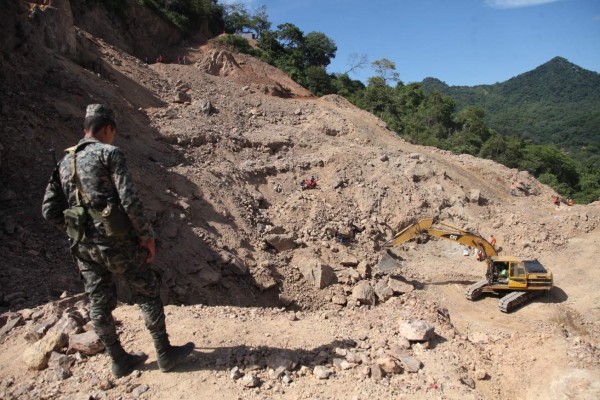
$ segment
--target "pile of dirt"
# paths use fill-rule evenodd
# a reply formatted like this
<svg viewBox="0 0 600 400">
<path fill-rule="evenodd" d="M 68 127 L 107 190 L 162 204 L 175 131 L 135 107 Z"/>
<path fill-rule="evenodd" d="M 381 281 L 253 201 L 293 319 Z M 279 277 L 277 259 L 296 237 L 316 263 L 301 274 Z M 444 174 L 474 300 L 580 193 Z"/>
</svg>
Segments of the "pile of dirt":
<svg viewBox="0 0 600 400">
<path fill-rule="evenodd" d="M 406 143 L 378 119 L 336 95 L 316 99 L 281 72 L 250 57 L 210 46 L 186 45 L 172 51 L 188 55 L 189 63 L 146 64 L 124 38 L 106 37 L 59 0 L 49 6 L 21 8 L 21 2 L 3 8 L 2 19 L 16 23 L 2 26 L 0 98 L 0 250 L 3 260 L 0 283 L 0 342 L 0 398 L 178 398 L 197 390 L 212 398 L 397 398 L 401 396 L 483 398 L 597 397 L 599 376 L 600 299 L 597 294 L 600 211 L 597 205 L 555 207 L 551 200 L 555 192 L 525 173 L 489 161 Z M 108 375 L 106 355 L 77 352 L 61 343 L 52 349 L 70 353 L 65 372 L 29 370 L 20 356 L 31 349 L 31 331 L 50 329 L 52 317 L 73 316 L 79 331 L 86 330 L 84 304 L 69 305 L 57 316 L 46 303 L 83 290 L 63 234 L 46 224 L 40 216 L 40 201 L 53 164 L 48 148 L 63 149 L 79 140 L 84 105 L 96 102 L 108 103 L 116 110 L 119 128 L 116 144 L 123 149 L 159 239 L 156 263 L 163 276 L 163 297 L 168 306 L 168 326 L 175 343 L 195 339 L 198 349 L 182 374 L 162 375 L 153 360 L 132 376 L 114 381 Z M 393 251 L 404 261 L 399 269 L 386 273 L 379 270 L 382 243 L 407 224 L 434 215 L 487 237 L 494 233 L 503 254 L 540 259 L 554 274 L 556 287 L 547 295 L 509 315 L 499 313 L 494 296 L 468 303 L 463 294 L 465 286 L 482 278 L 484 266 L 449 242 L 410 243 Z M 136 309 L 123 304 L 116 310 L 126 348 L 153 351 Z M 529 189 L 512 198 L 508 189 L 515 178 Z M 405 325 L 425 326 L 426 335 L 415 339 Z M 318 186 L 304 191 L 300 182 L 314 177 Z"/>
</svg>

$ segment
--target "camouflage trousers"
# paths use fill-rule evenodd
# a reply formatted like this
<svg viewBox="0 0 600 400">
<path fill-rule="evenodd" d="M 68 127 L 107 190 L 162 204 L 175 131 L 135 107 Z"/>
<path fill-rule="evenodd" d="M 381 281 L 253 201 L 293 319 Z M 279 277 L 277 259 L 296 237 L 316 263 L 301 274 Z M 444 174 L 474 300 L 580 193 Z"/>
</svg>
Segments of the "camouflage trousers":
<svg viewBox="0 0 600 400">
<path fill-rule="evenodd" d="M 95 331 L 106 346 L 114 344 L 118 339 L 112 312 L 117 306 L 117 296 L 116 287 L 111 274 L 116 274 L 122 276 L 132 293 L 134 301 L 139 305 L 143 314 L 145 324 L 154 339 L 166 335 L 164 308 L 159 294 L 160 288 L 160 277 L 146 262 L 147 250 L 132 241 L 117 241 L 106 244 L 88 243 L 77 243 L 71 248 L 85 283 L 85 290 L 91 301 L 90 315 Z"/>
</svg>

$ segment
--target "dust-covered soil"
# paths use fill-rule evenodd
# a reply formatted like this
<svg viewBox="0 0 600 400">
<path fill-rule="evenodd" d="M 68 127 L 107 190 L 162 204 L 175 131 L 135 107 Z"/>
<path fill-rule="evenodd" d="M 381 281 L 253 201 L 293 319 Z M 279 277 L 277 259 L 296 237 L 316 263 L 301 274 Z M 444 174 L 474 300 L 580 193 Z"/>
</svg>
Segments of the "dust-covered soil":
<svg viewBox="0 0 600 400">
<path fill-rule="evenodd" d="M 69 14 L 68 1 L 51 1 L 53 7 L 6 6 L 3 20 L 15 22 L 2 27 L 0 165 L 0 312 L 0 399 L 127 399 L 131 398 L 288 399 L 448 398 L 497 399 L 594 399 L 600 397 L 600 302 L 597 259 L 600 255 L 599 205 L 553 206 L 554 191 L 522 171 L 512 170 L 490 161 L 409 144 L 387 129 L 383 122 L 338 96 L 315 98 L 281 72 L 250 57 L 198 42 L 168 50 L 186 55 L 187 64 L 165 63 L 148 65 L 119 44 L 119 38 L 93 36 L 84 16 Z M 123 148 L 158 236 L 157 267 L 162 273 L 169 334 L 175 344 L 193 340 L 197 349 L 188 361 L 169 373 L 161 373 L 140 313 L 122 284 L 118 284 L 122 302 L 115 312 L 124 347 L 149 353 L 151 358 L 131 376 L 115 380 L 109 375 L 109 357 L 91 342 L 77 348 L 76 336 L 90 329 L 88 311 L 82 288 L 63 233 L 47 225 L 39 214 L 41 199 L 53 163 L 46 150 L 66 148 L 79 140 L 85 104 L 104 102 L 115 108 L 119 124 L 116 145 Z M 392 251 L 403 262 L 387 273 L 379 269 L 383 243 L 407 224 L 432 215 L 485 236 L 495 235 L 502 254 L 539 259 L 555 276 L 552 291 L 507 315 L 499 312 L 495 295 L 472 302 L 465 299 L 464 288 L 485 276 L 485 266 L 451 242 L 408 243 Z M 318 188 L 303 191 L 299 182 L 314 175 Z M 508 190 L 515 179 L 527 189 L 512 197 Z"/>
</svg>

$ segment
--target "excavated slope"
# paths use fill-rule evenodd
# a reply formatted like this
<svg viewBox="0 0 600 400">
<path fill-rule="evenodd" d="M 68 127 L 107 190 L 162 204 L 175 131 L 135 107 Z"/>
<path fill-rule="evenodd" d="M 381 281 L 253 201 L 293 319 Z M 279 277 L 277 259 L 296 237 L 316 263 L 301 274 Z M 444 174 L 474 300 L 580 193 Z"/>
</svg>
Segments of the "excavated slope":
<svg viewBox="0 0 600 400">
<path fill-rule="evenodd" d="M 558 393 L 567 397 L 592 398 L 597 394 L 600 299 L 597 294 L 600 210 L 597 205 L 556 208 L 551 202 L 554 192 L 524 172 L 510 169 L 490 161 L 409 144 L 392 132 L 378 119 L 336 95 L 316 99 L 281 72 L 250 57 L 207 46 L 182 48 L 190 63 L 145 65 L 141 60 L 74 25 L 66 1 L 55 1 L 52 8 L 23 9 L 16 5 L 6 6 L 4 20 L 16 22 L 2 27 L 0 166 L 0 234 L 2 307 L 29 317 L 1 338 L 0 397 L 69 398 L 77 394 L 128 398 L 136 387 L 150 386 L 146 398 L 185 398 L 189 390 L 205 391 L 209 398 L 261 397 L 286 398 L 336 398 L 340 396 L 395 398 L 400 395 L 459 398 L 543 398 Z M 71 294 L 82 291 L 63 233 L 47 225 L 39 215 L 40 201 L 53 164 L 46 149 L 64 149 L 80 139 L 84 105 L 94 102 L 105 102 L 116 110 L 119 125 L 116 145 L 123 148 L 158 236 L 157 266 L 163 275 L 165 302 L 189 307 L 167 307 L 171 336 L 180 342 L 195 337 L 200 348 L 186 374 L 175 374 L 175 385 L 150 364 L 143 373 L 106 385 L 105 355 L 80 359 L 73 368 L 74 377 L 64 380 L 28 370 L 17 360 L 27 345 L 23 334 L 49 315 L 47 300 L 56 300 L 64 290 Z M 382 243 L 407 224 L 432 214 L 487 236 L 494 233 L 504 254 L 539 258 L 555 275 L 556 288 L 547 296 L 509 315 L 499 314 L 493 297 L 469 304 L 461 293 L 467 283 L 481 279 L 484 267 L 449 243 L 410 244 L 394 251 L 405 263 L 391 275 L 378 272 Z M 373 363 L 402 343 L 399 322 L 420 319 L 435 326 L 437 338 L 404 349 L 405 354 L 418 357 L 424 366 L 418 374 L 390 374 L 371 388 Z M 136 310 L 124 305 L 116 311 L 124 326 L 125 344 L 151 350 Z M 387 285 L 390 278 L 407 285 L 386 302 L 381 296 L 369 307 L 356 300 L 357 287 Z M 285 372 L 291 383 L 271 374 L 269 358 L 283 353 L 287 359 L 297 357 L 300 365 Z M 226 372 L 237 366 L 250 375 L 256 363 L 259 388 L 248 390 Z M 317 365 L 328 365 L 337 372 L 324 386 L 309 371 Z M 365 355 L 346 370 L 335 360 L 349 351 Z M 529 186 L 529 195 L 510 196 L 508 189 L 513 178 Z M 318 189 L 302 191 L 298 182 L 313 176 L 318 179 Z M 334 272 L 315 283 L 314 273 Z M 335 239 L 336 231 L 347 236 L 341 244 Z"/>
</svg>

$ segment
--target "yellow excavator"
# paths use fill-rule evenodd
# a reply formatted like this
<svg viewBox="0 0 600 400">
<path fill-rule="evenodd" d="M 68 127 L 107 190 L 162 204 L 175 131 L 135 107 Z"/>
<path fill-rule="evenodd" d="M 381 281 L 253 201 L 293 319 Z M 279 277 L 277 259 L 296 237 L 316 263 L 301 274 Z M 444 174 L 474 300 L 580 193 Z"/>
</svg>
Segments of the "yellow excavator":
<svg viewBox="0 0 600 400">
<path fill-rule="evenodd" d="M 384 244 L 383 248 L 390 248 L 412 239 L 435 237 L 452 241 L 476 249 L 482 255 L 480 259 L 485 259 L 487 263 L 486 279 L 469 286 L 465 292 L 467 299 L 474 300 L 486 293 L 506 294 L 498 301 L 498 306 L 501 311 L 507 313 L 527 301 L 544 293 L 553 287 L 553 276 L 537 259 L 531 260 L 522 260 L 512 256 L 500 256 L 494 246 L 480 235 L 452 225 L 444 221 L 440 221 L 436 218 L 427 218 L 419 221 L 405 228 Z"/>
</svg>

